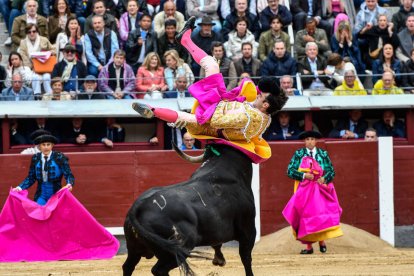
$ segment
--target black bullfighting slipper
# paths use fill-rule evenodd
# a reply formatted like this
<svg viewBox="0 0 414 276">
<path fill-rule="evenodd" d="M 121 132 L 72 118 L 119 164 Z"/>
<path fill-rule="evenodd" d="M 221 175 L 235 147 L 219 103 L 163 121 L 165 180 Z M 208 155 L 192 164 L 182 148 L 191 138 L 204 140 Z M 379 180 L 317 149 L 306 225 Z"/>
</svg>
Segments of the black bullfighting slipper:
<svg viewBox="0 0 414 276">
<path fill-rule="evenodd" d="M 300 254 L 313 254 L 313 248 L 309 249 L 304 249 L 300 251 Z"/>
<path fill-rule="evenodd" d="M 187 30 L 193 30 L 195 28 L 195 24 L 196 18 L 195 16 L 191 16 L 186 22 L 182 30 L 175 36 L 175 40 L 179 43 L 181 44 L 181 41 L 182 37 Z"/>
<path fill-rule="evenodd" d="M 327 252 L 327 248 L 326 245 L 320 245 L 320 252 L 322 253 L 326 253 Z"/>
<path fill-rule="evenodd" d="M 149 119 L 154 117 L 154 112 L 153 114 L 152 108 L 147 105 L 139 103 L 133 103 L 132 106 L 133 109 L 143 117 Z"/>
</svg>

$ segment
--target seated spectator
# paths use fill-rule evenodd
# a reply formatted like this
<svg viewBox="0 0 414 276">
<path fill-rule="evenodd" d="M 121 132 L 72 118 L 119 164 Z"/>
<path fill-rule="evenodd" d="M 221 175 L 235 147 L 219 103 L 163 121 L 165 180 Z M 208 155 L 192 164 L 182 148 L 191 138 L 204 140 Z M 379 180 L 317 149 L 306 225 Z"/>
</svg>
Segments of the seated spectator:
<svg viewBox="0 0 414 276">
<path fill-rule="evenodd" d="M 253 45 L 253 57 L 257 57 L 258 48 L 258 44 L 255 40 L 254 35 L 248 29 L 248 20 L 244 17 L 240 17 L 236 19 L 235 26 L 235 30 L 233 30 L 229 33 L 229 37 L 228 41 L 224 42 L 224 47 L 226 51 L 227 57 L 234 61 L 238 59 L 242 56 L 241 47 L 242 43 L 248 42 Z"/>
<path fill-rule="evenodd" d="M 278 140 L 297 140 L 300 133 L 301 133 L 301 129 L 298 127 L 297 123 L 291 121 L 291 117 L 289 112 L 281 111 L 277 113 L 277 119 L 272 121 L 269 127 L 266 131 L 263 136 L 264 139 L 269 141 Z"/>
<path fill-rule="evenodd" d="M 86 56 L 85 43 L 85 39 L 81 32 L 81 28 L 79 22 L 77 18 L 69 18 L 65 27 L 64 32 L 62 32 L 57 35 L 55 47 L 56 47 L 58 61 L 62 61 L 64 57 L 62 50 L 68 43 L 74 46 L 76 51 L 75 54 L 76 60 L 83 63 L 86 66 L 87 61 Z"/>
<path fill-rule="evenodd" d="M 231 12 L 231 11 L 235 10 L 236 2 L 235 0 L 221 0 L 220 3 L 220 12 L 221 18 L 225 19 Z M 255 4 L 259 4 L 254 0 L 248 0 L 247 3 L 248 8 L 249 12 L 255 15 L 257 15 L 257 11 L 259 7 Z M 264 8 L 264 7 L 258 11 L 261 12 Z"/>
<path fill-rule="evenodd" d="M 398 37 L 400 42 L 400 44 L 397 50 L 396 51 L 396 56 L 400 61 L 405 62 L 409 60 L 411 51 L 414 47 L 413 48 L 412 38 L 414 35 L 414 14 L 409 14 L 406 21 L 406 26 L 403 30 L 398 33 Z"/>
<path fill-rule="evenodd" d="M 139 28 L 139 25 L 140 19 L 143 14 L 144 13 L 139 12 L 139 6 L 137 1 L 135 0 L 128 0 L 127 3 L 127 12 L 123 13 L 120 19 L 119 27 L 119 31 L 120 43 L 125 44 L 128 38 L 128 36 L 130 32 L 135 30 L 135 29 Z"/>
<path fill-rule="evenodd" d="M 5 86 L 9 88 L 12 84 L 11 81 L 14 73 L 18 73 L 22 76 L 23 80 L 23 85 L 27 87 L 32 87 L 32 80 L 36 77 L 34 73 L 29 66 L 24 66 L 22 57 L 19 52 L 13 51 L 9 54 L 7 73 L 7 77 L 5 82 Z M 40 89 L 39 87 L 38 90 L 39 92 L 36 94 L 41 94 Z"/>
<path fill-rule="evenodd" d="M 313 16 L 316 24 L 315 26 L 325 31 L 326 35 L 331 36 L 332 32 L 332 25 L 326 20 L 322 19 L 322 1 L 318 1 L 310 2 L 307 0 L 292 0 L 290 5 L 290 9 L 293 15 L 293 28 L 297 31 L 301 30 L 305 25 L 307 19 Z"/>
<path fill-rule="evenodd" d="M 294 82 L 292 76 L 288 75 L 284 75 L 279 79 L 280 85 L 280 89 L 288 96 L 301 96 L 301 94 L 299 90 L 295 88 L 294 87 Z"/>
<path fill-rule="evenodd" d="M 75 18 L 75 14 L 71 13 L 70 7 L 69 6 L 67 0 L 57 0 L 54 2 L 53 9 L 53 14 L 48 17 L 48 25 L 49 41 L 53 44 L 55 44 L 57 37 L 59 33 L 64 32 L 67 22 L 70 18 Z"/>
<path fill-rule="evenodd" d="M 163 11 L 160 12 L 156 14 L 153 21 L 154 23 L 154 30 L 158 37 L 159 39 L 164 33 L 167 26 L 165 22 L 174 20 L 176 22 L 174 26 L 176 27 L 175 31 L 180 32 L 184 26 L 185 20 L 184 15 L 180 12 L 176 10 L 176 4 L 172 1 L 166 1 L 163 5 Z M 162 54 L 159 55 L 162 56 Z"/>
<path fill-rule="evenodd" d="M 358 33 L 365 27 L 371 28 L 378 23 L 377 20 L 379 15 L 381 14 L 385 14 L 389 18 L 391 18 L 388 11 L 384 8 L 379 6 L 377 0 L 365 0 L 365 2 L 361 4 L 360 8 L 355 19 L 354 31 L 354 35 Z"/>
<path fill-rule="evenodd" d="M 305 47 L 306 57 L 302 58 L 298 63 L 298 71 L 303 76 L 301 77 L 302 81 L 303 89 L 307 89 L 303 93 L 304 96 L 327 95 L 332 95 L 332 91 L 330 90 L 329 77 L 325 74 L 326 66 L 326 60 L 322 57 L 318 55 L 318 45 L 314 42 L 308 42 Z"/>
<path fill-rule="evenodd" d="M 364 140 L 367 141 L 377 141 L 378 139 L 377 133 L 375 129 L 373 128 L 368 128 L 365 132 Z"/>
<path fill-rule="evenodd" d="M 22 145 L 27 144 L 27 141 L 20 131 L 19 126 L 18 120 L 16 119 L 10 119 L 10 142 L 11 146 L 18 145 Z"/>
<path fill-rule="evenodd" d="M 367 92 L 358 80 L 355 71 L 351 69 L 346 69 L 344 75 L 344 79 L 342 82 L 342 84 L 335 88 L 334 93 L 335 96 L 344 96 L 367 95 Z"/>
<path fill-rule="evenodd" d="M 186 63 L 188 60 L 188 51 L 179 43 L 175 40 L 175 36 L 178 34 L 176 24 L 177 24 L 175 20 L 173 19 L 169 19 L 165 21 L 165 32 L 158 39 L 158 44 L 157 42 L 158 49 L 158 53 L 160 57 L 163 57 L 166 52 L 170 50 L 176 50 L 179 55 L 179 57 L 185 61 Z M 165 4 L 169 3 L 171 2 L 165 2 L 167 3 Z"/>
<path fill-rule="evenodd" d="M 13 74 L 11 84 L 13 85 L 10 87 L 2 89 L 0 101 L 23 101 L 34 100 L 34 95 L 33 90 L 23 85 L 23 79 L 19 72 Z"/>
<path fill-rule="evenodd" d="M 43 95 L 42 100 L 46 101 L 55 100 L 53 101 L 60 100 L 71 100 L 72 98 L 69 92 L 63 91 L 63 84 L 60 77 L 56 77 L 52 79 L 52 93 Z"/>
<path fill-rule="evenodd" d="M 372 71 L 373 73 L 372 80 L 374 84 L 379 80 L 384 72 L 391 72 L 395 76 L 395 80 L 397 85 L 401 84 L 401 67 L 402 67 L 401 63 L 395 56 L 394 47 L 390 44 L 384 44 L 382 50 L 378 59 L 373 62 Z"/>
<path fill-rule="evenodd" d="M 68 43 L 61 51 L 64 57 L 62 61 L 58 62 L 54 67 L 52 74 L 52 78 L 60 77 L 63 83 L 63 90 L 71 93 L 72 92 L 78 92 L 83 84 L 83 80 L 87 74 L 87 69 L 85 65 L 81 62 L 77 62 L 76 57 L 76 48 L 72 44 Z"/>
<path fill-rule="evenodd" d="M 404 94 L 403 90 L 393 84 L 395 83 L 394 74 L 391 72 L 387 71 L 383 73 L 382 78 L 376 82 L 372 91 L 372 95 L 377 95 L 396 94 Z"/>
<path fill-rule="evenodd" d="M 30 23 L 27 25 L 26 30 L 27 35 L 26 38 L 22 39 L 20 43 L 19 52 L 23 60 L 23 64 L 33 69 L 33 65 L 31 57 L 33 53 L 44 51 L 50 51 L 53 55 L 56 53 L 53 45 L 49 42 L 47 38 L 39 35 L 38 28 L 36 25 Z M 39 73 L 33 80 L 32 85 L 34 89 L 35 95 L 40 95 L 41 91 L 40 86 L 42 82 L 46 94 L 51 94 L 51 88 L 50 83 L 51 75 L 48 73 Z"/>
<path fill-rule="evenodd" d="M 118 123 L 117 122 L 115 118 L 110 117 L 105 119 L 105 127 L 102 132 L 100 136 L 102 138 L 98 139 L 106 146 L 112 148 L 114 147 L 114 143 L 123 142 L 125 141 L 125 129 Z"/>
<path fill-rule="evenodd" d="M 91 2 L 90 0 L 85 0 L 81 1 L 77 0 L 68 0 L 69 10 L 76 15 L 75 18 L 77 18 L 78 22 L 80 26 L 80 31 L 83 32 L 85 24 L 86 18 L 90 14 L 90 10 L 88 8 L 87 10 L 88 3 L 92 3 Z"/>
<path fill-rule="evenodd" d="M 135 73 L 142 64 L 146 56 L 151 52 L 157 52 L 157 37 L 151 28 L 152 19 L 149 15 L 145 14 L 141 18 L 140 23 L 140 27 L 129 33 L 128 39 L 125 46 L 126 58 L 127 63 L 131 66 L 134 72 Z"/>
<path fill-rule="evenodd" d="M 125 62 L 126 53 L 122 50 L 117 49 L 114 54 L 112 61 L 103 67 L 99 74 L 98 87 L 100 92 L 105 92 L 108 99 L 132 99 L 135 97 L 131 94 L 135 91 L 135 78 L 134 73 L 131 67 Z"/>
<path fill-rule="evenodd" d="M 127 12 L 127 8 L 128 0 L 119 0 L 116 9 L 118 14 L 121 15 Z M 137 0 L 138 5 L 140 14 L 141 13 L 144 13 L 149 14 L 149 13 L 146 0 Z M 170 0 L 166 0 L 168 1 Z"/>
<path fill-rule="evenodd" d="M 253 48 L 252 44 L 248 42 L 245 42 L 241 44 L 241 52 L 242 56 L 234 62 L 235 69 L 236 71 L 236 75 L 239 76 L 244 72 L 248 73 L 250 78 L 252 78 L 256 83 L 258 77 L 260 76 L 260 72 L 262 64 L 262 62 L 258 59 L 254 57 L 253 56 Z"/>
<path fill-rule="evenodd" d="M 200 25 L 198 25 L 202 20 L 202 18 L 208 16 L 211 20 L 213 24 L 213 31 L 219 33 L 221 32 L 222 26 L 217 12 L 219 4 L 219 0 L 208 0 L 204 1 L 200 0 L 186 0 L 186 6 L 188 15 L 191 17 L 193 16 L 196 17 L 196 24 L 199 26 L 193 31 L 197 33 L 200 29 Z"/>
<path fill-rule="evenodd" d="M 333 21 L 337 16 L 337 15 L 346 13 L 345 9 L 345 5 L 343 1 L 339 0 L 326 0 L 326 6 L 327 12 L 326 19 L 330 19 L 327 21 Z"/>
<path fill-rule="evenodd" d="M 211 50 L 211 46 L 213 42 L 218 41 L 222 41 L 223 39 L 219 32 L 214 32 L 212 28 L 215 24 L 209 16 L 204 16 L 198 26 L 200 26 L 200 32 L 192 32 L 191 39 L 196 45 L 209 55 L 212 55 Z M 193 72 L 195 76 L 199 76 L 200 70 L 200 66 L 196 62 L 192 61 L 191 67 Z"/>
<path fill-rule="evenodd" d="M 297 71 L 297 64 L 295 59 L 293 59 L 289 52 L 286 51 L 285 45 L 283 41 L 277 40 L 274 44 L 273 50 L 264 61 L 261 68 L 261 76 L 279 76 L 288 75 L 292 76 L 296 75 Z"/>
<path fill-rule="evenodd" d="M 235 67 L 233 62 L 228 58 L 227 57 L 224 48 L 223 43 L 219 42 L 213 42 L 212 45 L 212 55 L 217 61 L 219 65 L 219 68 L 220 72 L 223 76 L 225 84 L 227 88 L 227 90 L 230 90 L 237 86 L 237 77 Z M 205 77 L 205 69 L 201 68 L 200 75 L 201 79 Z"/>
<path fill-rule="evenodd" d="M 383 113 L 382 119 L 376 122 L 373 126 L 376 131 L 378 136 L 380 137 L 384 136 L 388 136 L 404 138 L 406 135 L 405 130 L 405 126 L 404 122 L 398 119 L 396 119 L 394 112 L 391 110 L 385 110 Z"/>
<path fill-rule="evenodd" d="M 366 130 L 368 128 L 368 124 L 366 120 L 362 116 L 362 111 L 358 109 L 355 109 L 348 112 L 348 117 L 344 119 L 339 119 L 334 128 L 329 134 L 329 138 L 333 138 L 352 139 L 363 138 Z"/>
<path fill-rule="evenodd" d="M 343 59 L 340 54 L 335 53 L 333 53 L 328 57 L 327 62 L 327 71 L 326 73 L 332 77 L 336 83 L 336 85 L 339 85 L 343 83 L 344 79 L 344 75 L 345 71 L 347 71 L 351 70 L 356 73 L 357 71 L 354 65 L 350 62 L 343 60 Z M 363 89 L 363 87 L 362 83 L 356 74 L 356 79 L 359 83 L 359 87 Z"/>
<path fill-rule="evenodd" d="M 92 31 L 95 27 L 94 26 L 93 18 L 98 15 L 99 16 L 103 19 L 103 27 L 108 29 L 118 34 L 118 26 L 117 19 L 111 14 L 107 12 L 106 5 L 104 0 L 94 0 L 92 6 L 92 10 L 93 10 L 92 14 L 87 17 L 86 20 L 84 28 L 84 34 L 88 34 L 91 29 Z"/>
<path fill-rule="evenodd" d="M 309 18 L 306 20 L 306 24 L 305 28 L 297 32 L 295 38 L 295 50 L 297 55 L 297 59 L 300 59 L 306 56 L 305 50 L 305 46 L 306 46 L 308 42 L 313 42 L 317 44 L 318 48 L 319 55 L 323 56 L 327 58 L 331 52 L 329 41 L 326 34 L 324 30 L 316 28 L 316 22 L 315 18 Z"/>
<path fill-rule="evenodd" d="M 248 9 L 248 5 L 247 0 L 235 0 L 235 8 L 231 12 L 225 19 L 223 26 L 223 35 L 225 40 L 228 40 L 228 35 L 231 31 L 235 29 L 237 17 L 243 17 L 247 18 L 248 24 L 248 28 L 255 37 L 255 39 L 259 39 L 260 31 L 260 26 L 258 18 L 255 14 L 250 12 Z"/>
<path fill-rule="evenodd" d="M 193 138 L 189 132 L 185 132 L 183 136 L 183 142 L 181 146 L 181 150 L 195 150 L 197 149 L 194 144 L 195 143 L 195 139 Z"/>
<path fill-rule="evenodd" d="M 414 13 L 413 0 L 402 0 L 400 8 L 397 12 L 392 15 L 393 30 L 396 34 L 397 33 L 401 32 L 406 26 L 406 20 L 410 13 Z"/>
<path fill-rule="evenodd" d="M 177 51 L 173 50 L 165 51 L 164 58 L 166 66 L 164 70 L 164 77 L 169 91 L 175 90 L 175 81 L 178 75 L 182 75 L 186 76 L 187 80 L 187 86 L 191 85 L 195 81 L 194 75 L 190 68 L 188 64 L 184 63 L 184 62 L 179 56 Z"/>
<path fill-rule="evenodd" d="M 285 47 L 290 54 L 291 49 L 290 38 L 288 34 L 282 31 L 283 25 L 279 16 L 276 16 L 271 19 L 270 25 L 270 29 L 260 34 L 258 51 L 260 60 L 264 61 L 272 51 L 274 44 L 277 40 L 281 40 L 285 43 Z"/>
<path fill-rule="evenodd" d="M 353 41 L 353 37 L 349 21 L 341 21 L 338 25 L 338 27 L 334 34 L 331 38 L 331 44 L 332 52 L 339 54 L 343 58 L 349 58 L 350 61 L 354 66 L 358 74 L 365 74 L 365 64 L 362 62 L 360 50 L 358 46 L 358 41 Z"/>
<path fill-rule="evenodd" d="M 88 75 L 85 79 L 83 84 L 83 88 L 81 92 L 77 94 L 77 99 L 82 100 L 92 100 L 96 99 L 98 100 L 102 99 L 106 99 L 105 95 L 97 90 L 97 86 L 98 86 L 96 77 L 92 75 Z"/>
<path fill-rule="evenodd" d="M 64 143 L 68 143 L 80 145 L 81 145 L 87 144 L 95 141 L 92 137 L 92 129 L 87 126 L 85 126 L 83 118 L 76 117 L 71 119 L 71 124 L 67 128 L 63 130 L 62 141 Z"/>
<path fill-rule="evenodd" d="M 290 11 L 284 5 L 280 5 L 278 0 L 267 0 L 268 5 L 265 9 L 260 12 L 259 19 L 261 26 L 261 31 L 263 32 L 269 30 L 271 26 L 272 20 L 275 16 L 278 16 L 280 20 L 282 25 L 286 27 L 290 24 L 292 23 L 292 15 Z M 285 31 L 287 31 L 287 28 L 285 28 Z"/>
<path fill-rule="evenodd" d="M 26 37 L 27 33 L 27 28 L 28 24 L 36 25 L 36 31 L 40 33 L 38 34 L 43 37 L 48 37 L 48 32 L 47 19 L 41 15 L 37 14 L 38 9 L 38 5 L 37 1 L 33 0 L 27 0 L 26 3 L 26 14 L 21 15 L 15 18 L 13 17 L 14 21 L 11 21 L 12 15 L 10 17 L 10 24 L 12 24 L 12 31 L 11 35 L 12 43 L 12 50 L 16 51 L 21 44 L 21 41 Z M 16 0 L 12 2 L 17 2 Z"/>
<path fill-rule="evenodd" d="M 368 25 L 363 28 L 358 34 L 358 38 L 362 39 L 366 39 L 368 42 L 368 48 L 369 60 L 372 61 L 376 59 L 380 56 L 381 51 L 385 45 L 389 44 L 393 46 L 393 49 L 396 49 L 399 45 L 399 41 L 397 35 L 393 31 L 393 23 L 389 22 L 386 15 L 380 14 L 378 17 L 378 24 L 371 27 Z M 375 69 L 375 65 L 373 65 L 372 68 Z"/>
<path fill-rule="evenodd" d="M 26 136 L 26 140 L 27 140 L 29 144 L 33 144 L 34 140 L 30 138 L 30 133 L 32 133 L 38 130 L 42 130 L 50 132 L 54 136 L 60 141 L 59 127 L 51 120 L 48 119 L 44 117 L 39 117 L 30 121 L 29 125 L 27 127 Z"/>
<path fill-rule="evenodd" d="M 159 56 L 155 52 L 151 52 L 147 54 L 142 65 L 138 70 L 136 77 L 136 87 L 138 91 L 136 98 L 141 99 L 163 99 L 163 93 L 167 90 L 168 86 L 165 84 L 164 73 L 164 69 L 161 64 Z"/>
<path fill-rule="evenodd" d="M 401 69 L 402 77 L 401 75 L 402 81 L 402 86 L 407 94 L 414 94 L 414 49 L 412 49 L 411 52 L 411 57 L 407 62 L 403 63 L 402 64 L 402 71 Z"/>
<path fill-rule="evenodd" d="M 177 76 L 175 79 L 175 87 L 172 91 L 168 91 L 164 93 L 164 98 L 180 98 L 191 97 L 191 95 L 188 91 L 187 89 L 188 85 L 187 78 L 185 75 L 177 75 Z"/>
<path fill-rule="evenodd" d="M 92 19 L 93 24 L 93 28 L 89 30 L 85 36 L 85 49 L 86 53 L 88 74 L 92 75 L 97 76 L 102 69 L 109 61 L 113 55 L 116 50 L 119 49 L 119 46 L 116 33 L 108 28 L 104 27 L 104 21 L 103 16 L 99 15 L 94 15 Z M 100 0 L 99 3 L 103 3 Z"/>
<path fill-rule="evenodd" d="M 51 135 L 51 133 L 50 132 L 45 130 L 40 129 L 35 131 L 30 134 L 30 140 L 33 141 L 38 137 L 42 135 Z M 20 154 L 28 154 L 32 155 L 40 152 L 39 146 L 35 144 L 31 147 L 27 148 L 20 152 Z"/>
</svg>

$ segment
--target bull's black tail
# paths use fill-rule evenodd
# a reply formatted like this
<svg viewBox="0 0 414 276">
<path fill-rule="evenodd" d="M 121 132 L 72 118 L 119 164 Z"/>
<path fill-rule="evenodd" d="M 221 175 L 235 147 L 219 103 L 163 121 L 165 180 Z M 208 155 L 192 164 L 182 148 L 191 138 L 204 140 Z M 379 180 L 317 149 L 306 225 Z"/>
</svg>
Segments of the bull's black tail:
<svg viewBox="0 0 414 276">
<path fill-rule="evenodd" d="M 134 214 L 137 214 L 137 203 L 131 210 L 128 214 L 132 227 L 134 228 L 139 236 L 148 243 L 161 251 L 166 251 L 172 254 L 176 257 L 177 263 L 181 271 L 186 275 L 195 275 L 186 260 L 187 258 L 191 256 L 190 251 L 182 247 L 178 240 L 174 240 L 166 239 L 156 234 L 149 231 L 142 225 L 140 223 L 137 218 Z"/>
</svg>

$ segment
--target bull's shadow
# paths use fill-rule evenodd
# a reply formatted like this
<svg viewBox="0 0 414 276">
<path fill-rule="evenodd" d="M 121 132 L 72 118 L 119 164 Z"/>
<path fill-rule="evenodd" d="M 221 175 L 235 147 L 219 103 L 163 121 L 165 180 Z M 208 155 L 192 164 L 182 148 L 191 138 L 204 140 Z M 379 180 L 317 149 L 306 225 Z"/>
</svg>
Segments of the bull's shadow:
<svg viewBox="0 0 414 276">
<path fill-rule="evenodd" d="M 213 264 L 222 266 L 226 264 L 221 249 L 222 243 L 234 240 L 239 241 L 239 253 L 247 276 L 253 275 L 251 264 L 251 253 L 254 245 L 256 233 L 255 224 L 255 209 L 253 193 L 251 189 L 252 171 L 252 160 L 239 151 L 231 147 L 223 145 L 207 146 L 204 156 L 204 162 L 187 181 L 169 186 L 153 188 L 145 192 L 134 202 L 127 215 L 124 226 L 128 255 L 127 259 L 123 265 L 123 275 L 131 275 L 142 256 L 148 258 L 156 256 L 158 260 L 151 270 L 154 275 L 169 275 L 169 271 L 179 266 L 186 275 L 194 275 L 185 258 L 193 256 L 192 250 L 197 246 L 212 246 L 215 251 Z M 175 149 L 182 156 L 182 151 Z"/>
</svg>

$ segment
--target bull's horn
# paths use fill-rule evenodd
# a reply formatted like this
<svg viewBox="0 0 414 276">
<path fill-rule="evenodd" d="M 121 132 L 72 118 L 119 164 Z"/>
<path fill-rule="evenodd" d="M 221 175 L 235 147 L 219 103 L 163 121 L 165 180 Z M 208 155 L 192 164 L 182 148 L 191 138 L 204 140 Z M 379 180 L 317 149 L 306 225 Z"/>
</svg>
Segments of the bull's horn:
<svg viewBox="0 0 414 276">
<path fill-rule="evenodd" d="M 173 148 L 179 156 L 183 159 L 192 163 L 201 163 L 205 161 L 204 154 L 204 152 L 202 155 L 198 156 L 191 156 L 185 153 L 180 149 L 179 149 L 177 145 L 172 141 L 172 146 Z"/>
</svg>

